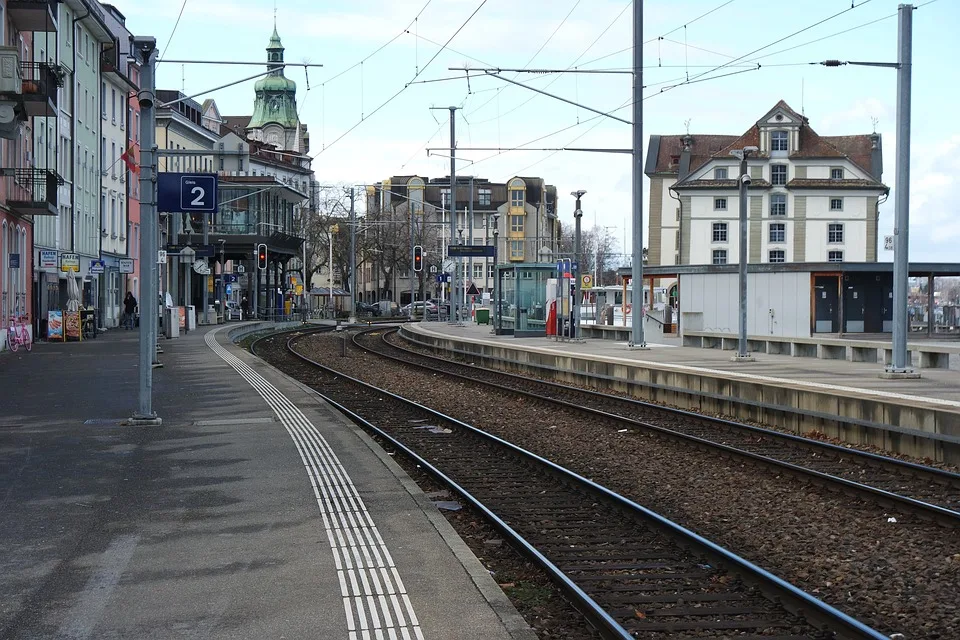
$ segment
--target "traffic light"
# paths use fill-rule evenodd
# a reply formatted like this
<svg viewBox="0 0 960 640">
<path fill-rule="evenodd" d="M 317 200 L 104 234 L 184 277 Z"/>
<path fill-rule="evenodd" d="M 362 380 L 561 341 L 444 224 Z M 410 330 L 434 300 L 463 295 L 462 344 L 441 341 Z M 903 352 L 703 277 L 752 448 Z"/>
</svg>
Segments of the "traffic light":
<svg viewBox="0 0 960 640">
<path fill-rule="evenodd" d="M 414 245 L 413 262 L 413 268 L 415 272 L 420 272 L 423 268 L 423 247 L 420 245 Z"/>
<path fill-rule="evenodd" d="M 262 243 L 258 245 L 258 268 L 261 270 L 267 270 L 267 245 Z"/>
</svg>

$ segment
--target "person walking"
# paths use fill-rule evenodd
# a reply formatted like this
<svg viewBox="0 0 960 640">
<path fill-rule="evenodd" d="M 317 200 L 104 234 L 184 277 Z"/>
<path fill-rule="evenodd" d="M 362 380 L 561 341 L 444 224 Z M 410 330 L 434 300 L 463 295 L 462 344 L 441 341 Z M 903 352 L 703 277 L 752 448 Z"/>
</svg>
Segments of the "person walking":
<svg viewBox="0 0 960 640">
<path fill-rule="evenodd" d="M 241 320 L 248 319 L 248 315 L 249 303 L 246 297 L 243 297 L 240 303 L 241 315 Z"/>
<path fill-rule="evenodd" d="M 130 291 L 128 291 L 125 296 L 123 304 L 124 304 L 124 325 L 125 329 L 135 329 L 135 314 L 138 301 Z"/>
</svg>

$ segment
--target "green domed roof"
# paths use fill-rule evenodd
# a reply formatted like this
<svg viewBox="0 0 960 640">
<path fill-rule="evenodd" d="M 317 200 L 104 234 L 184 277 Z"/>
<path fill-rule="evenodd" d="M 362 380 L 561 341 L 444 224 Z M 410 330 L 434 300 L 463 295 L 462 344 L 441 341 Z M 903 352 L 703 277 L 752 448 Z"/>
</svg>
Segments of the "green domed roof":
<svg viewBox="0 0 960 640">
<path fill-rule="evenodd" d="M 296 92 L 296 82 L 281 75 L 274 75 L 270 74 L 261 78 L 255 83 L 255 92 L 266 91 L 281 91 Z"/>
</svg>

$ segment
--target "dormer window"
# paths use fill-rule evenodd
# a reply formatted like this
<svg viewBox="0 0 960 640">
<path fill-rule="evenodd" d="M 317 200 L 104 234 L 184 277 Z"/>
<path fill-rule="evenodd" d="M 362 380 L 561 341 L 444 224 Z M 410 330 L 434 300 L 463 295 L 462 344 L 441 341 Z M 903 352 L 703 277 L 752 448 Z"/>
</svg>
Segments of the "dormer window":
<svg viewBox="0 0 960 640">
<path fill-rule="evenodd" d="M 840 180 L 844 178 L 844 172 L 843 168 L 831 168 L 831 180 Z"/>
<path fill-rule="evenodd" d="M 724 180 L 728 179 L 728 172 L 727 168 L 716 168 L 714 172 L 714 180 Z"/>
<path fill-rule="evenodd" d="M 771 151 L 788 151 L 788 133 L 785 131 L 773 131 L 771 134 Z"/>
</svg>

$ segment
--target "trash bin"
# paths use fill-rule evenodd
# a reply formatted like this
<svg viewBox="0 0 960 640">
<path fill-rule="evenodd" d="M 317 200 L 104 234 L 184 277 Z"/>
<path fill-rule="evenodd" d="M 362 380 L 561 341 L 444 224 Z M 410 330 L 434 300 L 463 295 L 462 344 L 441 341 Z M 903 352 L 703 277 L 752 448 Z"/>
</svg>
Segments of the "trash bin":
<svg viewBox="0 0 960 640">
<path fill-rule="evenodd" d="M 475 310 L 475 316 L 477 324 L 490 324 L 490 310 L 483 308 L 479 308 Z"/>
</svg>

